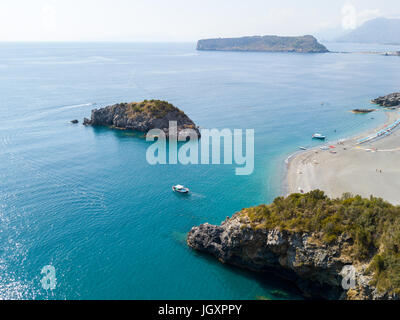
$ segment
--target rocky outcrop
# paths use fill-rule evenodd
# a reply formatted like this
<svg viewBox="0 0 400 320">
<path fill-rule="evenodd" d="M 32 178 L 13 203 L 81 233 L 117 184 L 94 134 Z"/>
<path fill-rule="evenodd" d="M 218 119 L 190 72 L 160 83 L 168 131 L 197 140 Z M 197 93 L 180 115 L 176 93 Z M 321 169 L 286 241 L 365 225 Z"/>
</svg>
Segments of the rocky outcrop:
<svg viewBox="0 0 400 320">
<path fill-rule="evenodd" d="M 303 292 L 305 297 L 314 298 L 335 299 L 371 300 L 378 299 L 392 299 L 397 297 L 392 295 L 379 293 L 377 289 L 370 285 L 371 278 L 366 272 L 367 266 L 354 262 L 346 253 L 353 241 L 349 236 L 341 235 L 333 246 L 321 241 L 318 234 L 299 233 L 274 229 L 269 230 L 252 225 L 243 214 L 239 213 L 217 226 L 206 224 L 193 228 L 188 235 L 187 242 L 190 247 L 196 250 L 214 255 L 222 262 L 259 272 L 268 272 L 291 281 Z M 345 266 L 354 267 L 356 281 L 350 290 L 345 290 L 341 284 L 346 275 L 343 271 Z"/>
<path fill-rule="evenodd" d="M 363 113 L 361 114 L 370 113 L 376 111 L 375 109 L 353 109 L 352 112 L 355 113 Z"/>
<path fill-rule="evenodd" d="M 92 110 L 91 119 L 84 118 L 84 125 L 99 126 L 107 126 L 122 129 L 127 129 L 147 133 L 153 129 L 160 129 L 164 131 L 167 138 L 169 135 L 169 125 L 171 121 L 176 121 L 178 134 L 189 132 L 188 129 L 193 130 L 200 138 L 200 132 L 198 128 L 195 124 L 185 113 L 168 102 L 156 100 L 146 101 L 138 103 L 122 103 L 99 109 Z"/>
<path fill-rule="evenodd" d="M 299 37 L 291 37 L 269 36 L 257 36 L 237 38 L 229 38 L 207 39 L 198 41 L 197 50 L 228 51 L 251 51 L 274 52 L 285 52 L 308 53 L 324 53 L 329 52 L 327 48 L 318 42 L 316 38 L 310 35 Z"/>
<path fill-rule="evenodd" d="M 384 96 L 380 97 L 376 99 L 372 100 L 372 103 L 385 107 L 400 107 L 400 92 L 396 93 L 394 93 Z"/>
</svg>

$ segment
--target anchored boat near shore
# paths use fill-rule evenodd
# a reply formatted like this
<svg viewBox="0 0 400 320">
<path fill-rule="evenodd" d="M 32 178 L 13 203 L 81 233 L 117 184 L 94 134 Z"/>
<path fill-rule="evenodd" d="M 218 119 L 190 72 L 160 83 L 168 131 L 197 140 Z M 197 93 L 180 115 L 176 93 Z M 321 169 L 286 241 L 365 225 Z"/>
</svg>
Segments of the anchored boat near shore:
<svg viewBox="0 0 400 320">
<path fill-rule="evenodd" d="M 321 134 L 317 133 L 312 136 L 313 139 L 323 140 L 327 139 L 325 138 L 327 137 Z"/>
</svg>

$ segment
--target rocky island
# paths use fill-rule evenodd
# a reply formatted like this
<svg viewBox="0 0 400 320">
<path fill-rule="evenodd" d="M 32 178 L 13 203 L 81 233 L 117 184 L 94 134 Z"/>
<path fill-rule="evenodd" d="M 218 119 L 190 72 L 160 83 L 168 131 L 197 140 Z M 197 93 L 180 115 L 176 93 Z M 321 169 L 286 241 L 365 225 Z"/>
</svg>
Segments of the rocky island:
<svg viewBox="0 0 400 320">
<path fill-rule="evenodd" d="M 136 103 L 122 103 L 99 109 L 92 110 L 91 119 L 85 118 L 83 124 L 87 126 L 106 126 L 119 129 L 125 129 L 147 133 L 149 131 L 153 129 L 160 129 L 164 131 L 167 137 L 169 136 L 169 121 L 177 121 L 177 126 L 178 134 L 187 129 L 193 129 L 200 138 L 200 131 L 193 121 L 181 110 L 166 101 L 154 100 L 145 101 Z"/>
<path fill-rule="evenodd" d="M 358 114 L 363 114 L 370 113 L 376 111 L 375 109 L 353 109 L 352 112 Z"/>
<path fill-rule="evenodd" d="M 244 209 L 218 226 L 206 224 L 194 228 L 188 233 L 187 243 L 191 248 L 213 255 L 222 262 L 255 271 L 272 273 L 295 283 L 305 296 L 311 298 L 360 300 L 375 300 L 398 299 L 400 290 L 400 209 L 378 198 L 365 199 L 346 194 L 340 199 L 329 199 L 322 191 L 316 190 L 306 194 L 292 194 L 286 198 L 280 197 L 271 204 L 252 208 Z M 351 278 L 345 270 L 354 270 Z"/>
<path fill-rule="evenodd" d="M 372 103 L 385 107 L 400 107 L 400 92 L 398 93 L 394 93 L 384 96 L 380 97 L 376 99 L 372 100 Z"/>
<path fill-rule="evenodd" d="M 273 52 L 285 52 L 308 53 L 324 53 L 329 52 L 327 48 L 318 42 L 316 38 L 310 35 L 305 35 L 307 36 L 295 37 L 265 36 L 255 36 L 236 38 L 229 38 L 207 39 L 198 41 L 197 50 L 226 51 L 250 51 Z"/>
</svg>

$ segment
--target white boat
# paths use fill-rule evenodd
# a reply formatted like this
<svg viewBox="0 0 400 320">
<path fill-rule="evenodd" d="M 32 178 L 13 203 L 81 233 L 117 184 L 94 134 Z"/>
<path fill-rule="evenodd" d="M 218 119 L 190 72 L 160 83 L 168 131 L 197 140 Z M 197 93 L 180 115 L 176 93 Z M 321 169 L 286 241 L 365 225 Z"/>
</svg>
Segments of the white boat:
<svg viewBox="0 0 400 320">
<path fill-rule="evenodd" d="M 325 140 L 326 138 L 327 137 L 321 134 L 317 133 L 313 135 L 312 138 L 314 139 Z"/>
<path fill-rule="evenodd" d="M 307 148 L 305 147 L 300 146 L 299 149 L 302 150 L 307 150 Z"/>
<path fill-rule="evenodd" d="M 182 193 L 186 193 L 186 194 L 190 192 L 190 190 L 181 185 L 175 185 L 177 186 L 173 186 L 172 189 L 175 192 Z"/>
</svg>

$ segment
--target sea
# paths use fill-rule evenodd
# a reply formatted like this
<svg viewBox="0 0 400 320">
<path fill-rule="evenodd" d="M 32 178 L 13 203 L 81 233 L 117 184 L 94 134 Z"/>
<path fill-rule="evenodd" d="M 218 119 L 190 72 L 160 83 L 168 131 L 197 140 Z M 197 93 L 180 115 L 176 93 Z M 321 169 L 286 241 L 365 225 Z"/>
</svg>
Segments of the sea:
<svg viewBox="0 0 400 320">
<path fill-rule="evenodd" d="M 270 202 L 284 194 L 286 159 L 301 146 L 310 147 L 318 144 L 310 138 L 316 132 L 324 134 L 333 141 L 379 125 L 385 118 L 383 111 L 361 116 L 349 112 L 355 108 L 371 108 L 370 99 L 400 90 L 400 58 L 359 52 L 400 50 L 395 46 L 324 43 L 333 53 L 311 54 L 244 52 L 198 52 L 195 43 L 0 43 L 0 299 L 78 300 L 95 299 L 188 299 L 192 300 L 205 299 L 303 299 L 295 287 L 269 274 L 257 274 L 222 264 L 213 258 L 189 249 L 185 237 L 192 227 L 204 223 L 218 224 L 243 208 Z M 214 129 L 253 129 L 255 133 L 255 170 L 250 176 L 235 176 L 236 165 L 150 165 L 145 158 L 150 143 L 133 132 L 83 126 L 82 121 L 94 109 L 121 102 L 141 101 L 145 99 L 165 100 L 180 108 L 200 127 Z M 171 186 L 181 183 L 191 189 L 191 196 L 183 196 L 172 193 Z M 76 125 L 69 123 L 75 119 L 81 122 Z"/>
</svg>

